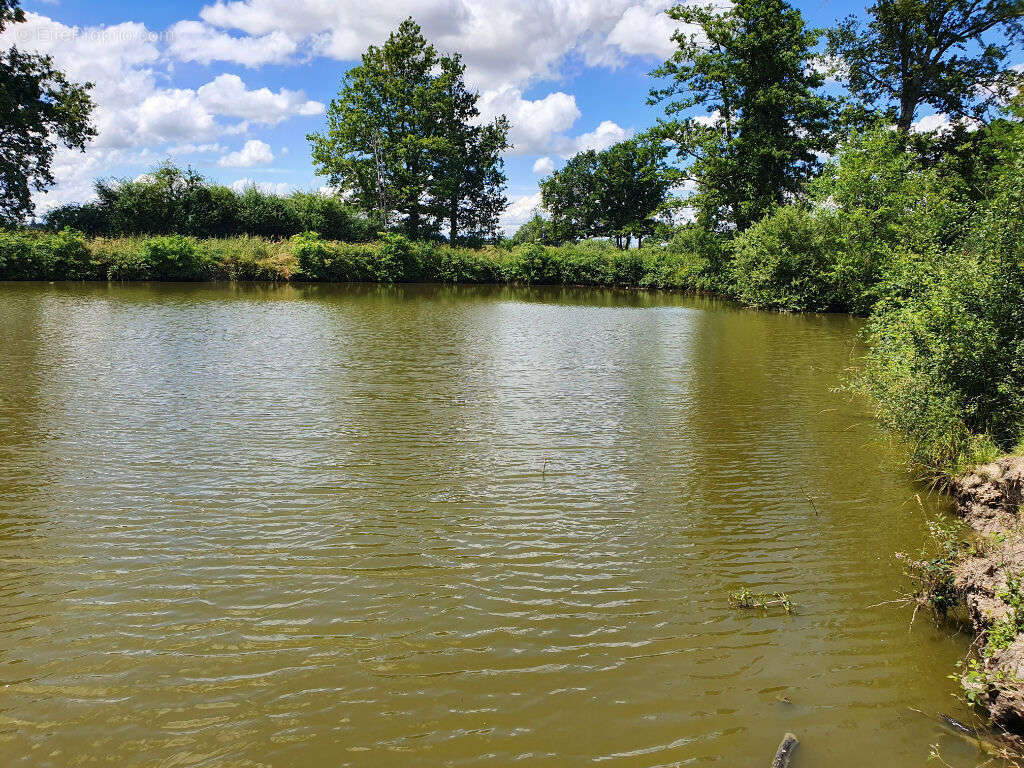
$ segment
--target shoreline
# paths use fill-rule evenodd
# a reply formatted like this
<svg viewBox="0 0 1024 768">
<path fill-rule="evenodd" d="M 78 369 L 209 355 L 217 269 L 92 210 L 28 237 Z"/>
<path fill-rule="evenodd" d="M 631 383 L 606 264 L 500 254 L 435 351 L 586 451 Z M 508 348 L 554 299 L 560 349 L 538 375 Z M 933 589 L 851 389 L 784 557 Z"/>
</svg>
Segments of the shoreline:
<svg viewBox="0 0 1024 768">
<path fill-rule="evenodd" d="M 919 583 L 918 605 L 927 603 L 941 619 L 953 608 L 964 609 L 973 637 L 972 652 L 958 674 L 967 701 L 986 714 L 990 724 L 1015 751 L 1024 751 L 1024 534 L 1024 456 L 1006 456 L 978 467 L 971 472 L 953 479 L 950 490 L 954 514 L 975 535 L 967 542 L 958 532 L 937 526 L 936 538 L 940 546 L 940 556 L 930 560 L 908 562 L 910 574 Z"/>
</svg>

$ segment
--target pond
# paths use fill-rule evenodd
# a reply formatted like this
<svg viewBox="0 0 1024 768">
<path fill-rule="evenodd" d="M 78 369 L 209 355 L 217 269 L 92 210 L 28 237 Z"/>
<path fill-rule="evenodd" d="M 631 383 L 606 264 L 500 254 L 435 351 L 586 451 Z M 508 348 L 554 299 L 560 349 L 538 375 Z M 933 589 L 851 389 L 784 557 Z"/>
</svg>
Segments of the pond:
<svg viewBox="0 0 1024 768">
<path fill-rule="evenodd" d="M 5 284 L 0 287 L 0 757 L 2 765 L 237 766 L 574 766 L 767 765 L 786 730 L 802 739 L 794 767 L 923 766 L 934 743 L 953 766 L 975 766 L 978 757 L 917 711 L 963 716 L 950 674 L 968 646 L 964 637 L 890 604 L 907 587 L 895 551 L 919 552 L 936 505 L 903 475 L 866 405 L 835 391 L 860 353 L 855 319 L 751 312 L 723 302 L 668 294 L 508 287 Z M 741 587 L 790 593 L 796 612 L 733 609 L 727 596 Z"/>
</svg>

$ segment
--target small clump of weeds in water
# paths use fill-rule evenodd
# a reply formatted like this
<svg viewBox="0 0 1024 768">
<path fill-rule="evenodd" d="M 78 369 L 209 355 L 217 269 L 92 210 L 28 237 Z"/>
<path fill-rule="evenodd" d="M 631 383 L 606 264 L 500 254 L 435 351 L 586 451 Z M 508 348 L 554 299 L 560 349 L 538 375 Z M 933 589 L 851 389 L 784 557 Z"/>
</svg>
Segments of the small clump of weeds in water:
<svg viewBox="0 0 1024 768">
<path fill-rule="evenodd" d="M 793 606 L 790 596 L 783 592 L 756 592 L 744 587 L 739 590 L 730 594 L 729 599 L 730 606 L 748 609 L 759 608 L 766 611 L 772 607 L 781 607 L 787 615 L 793 613 Z"/>
<path fill-rule="evenodd" d="M 931 610 L 936 623 L 946 619 L 950 611 L 959 601 L 960 597 L 955 587 L 954 568 L 975 546 L 963 539 L 963 523 L 951 518 L 941 517 L 928 521 L 929 540 L 920 559 L 914 559 L 904 552 L 897 553 L 896 558 L 905 565 L 905 575 L 915 584 L 915 590 L 904 599 L 915 605 L 911 625 L 922 606 Z"/>
</svg>

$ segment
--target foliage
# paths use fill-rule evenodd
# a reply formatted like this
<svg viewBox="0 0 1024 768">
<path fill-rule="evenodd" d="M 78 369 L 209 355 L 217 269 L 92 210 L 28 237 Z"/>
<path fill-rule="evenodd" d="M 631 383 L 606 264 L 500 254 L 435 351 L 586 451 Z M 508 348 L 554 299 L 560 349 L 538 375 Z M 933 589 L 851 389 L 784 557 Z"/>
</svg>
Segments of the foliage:
<svg viewBox="0 0 1024 768">
<path fill-rule="evenodd" d="M 1020 83 L 1019 74 L 1004 65 L 1007 55 L 1024 31 L 1021 23 L 1024 7 L 1019 0 L 941 0 L 878 0 L 866 10 L 871 18 L 865 27 L 853 15 L 829 32 L 829 53 L 843 65 L 847 87 L 867 106 L 893 118 L 904 133 L 910 130 L 918 109 L 925 104 L 955 119 L 965 117 L 982 118 L 994 106 L 1007 100 Z M 998 44 L 986 35 L 994 30 L 1004 33 Z"/>
<path fill-rule="evenodd" d="M 936 167 L 929 168 L 890 130 L 880 128 L 856 135 L 841 148 L 838 159 L 828 164 L 820 178 L 811 183 L 808 204 L 778 208 L 736 239 L 733 272 L 737 297 L 747 303 L 768 308 L 801 311 L 836 311 L 868 314 L 881 297 L 903 296 L 917 288 L 917 273 L 963 235 L 972 205 L 959 184 Z"/>
<path fill-rule="evenodd" d="M 305 231 L 315 231 L 330 239 L 364 242 L 375 237 L 375 226 L 350 205 L 336 197 L 300 192 L 284 197 L 264 193 L 252 185 L 239 194 L 229 187 L 212 184 L 191 168 L 183 170 L 168 162 L 137 179 L 101 180 L 95 186 L 98 201 L 81 205 L 66 205 L 53 209 L 46 217 L 46 228 L 57 231 L 70 228 L 92 236 L 117 237 L 143 235 L 182 235 L 200 238 L 249 236 L 271 238 L 286 238 Z"/>
<path fill-rule="evenodd" d="M 340 92 L 329 107 L 327 131 L 309 136 L 314 164 L 332 185 L 351 194 L 363 212 L 376 215 L 380 229 L 388 230 L 395 215 L 399 228 L 412 239 L 435 239 L 446 222 L 451 242 L 457 242 L 464 233 L 471 239 L 494 237 L 498 217 L 506 205 L 501 154 L 507 147 L 508 121 L 502 116 L 486 125 L 476 124 L 478 95 L 467 90 L 463 81 L 464 67 L 458 54 L 443 56 L 423 37 L 420 26 L 407 18 L 382 46 L 370 46 L 359 64 L 345 74 Z"/>
<path fill-rule="evenodd" d="M 635 237 L 638 245 L 655 231 L 657 215 L 663 211 L 674 176 L 670 174 L 666 162 L 667 151 L 661 142 L 647 138 L 623 141 L 600 152 L 590 150 L 579 153 L 569 160 L 562 169 L 553 173 L 541 183 L 543 206 L 552 214 L 549 226 L 536 221 L 533 227 L 543 233 L 543 226 L 548 226 L 551 233 L 549 239 L 557 241 L 576 241 L 590 237 L 611 237 L 620 248 L 628 249 Z"/>
<path fill-rule="evenodd" d="M 776 606 L 781 607 L 786 614 L 791 614 L 793 610 L 792 600 L 787 593 L 779 592 L 753 592 L 748 587 L 744 587 L 729 595 L 729 604 L 734 607 L 749 609 L 756 608 L 766 611 L 770 608 Z"/>
<path fill-rule="evenodd" d="M 745 229 L 774 207 L 795 197 L 820 166 L 819 154 L 830 151 L 835 144 L 832 120 L 836 100 L 818 93 L 825 78 L 811 63 L 819 32 L 807 28 L 799 11 L 782 0 L 738 0 L 724 10 L 717 6 L 678 5 L 669 11 L 670 17 L 686 25 L 674 34 L 677 50 L 653 75 L 670 80 L 665 87 L 652 89 L 650 103 L 666 102 L 666 117 L 654 132 L 672 146 L 680 162 L 682 176 L 696 185 L 697 194 L 687 201 L 697 210 L 700 223 L 708 229 Z M 702 107 L 710 116 L 681 117 L 694 107 Z"/>
<path fill-rule="evenodd" d="M 930 258 L 913 261 L 868 322 L 867 335 L 870 348 L 862 383 L 876 398 L 880 419 L 907 437 L 918 461 L 938 472 L 956 472 L 991 446 L 1009 451 L 1024 438 L 1024 250 L 1019 223 L 1024 215 L 1024 140 L 1018 136 L 1012 157 L 997 180 L 994 197 L 977 211 L 974 225 L 962 242 Z"/>
<path fill-rule="evenodd" d="M 511 245 L 520 245 L 526 243 L 537 243 L 545 245 L 556 245 L 560 242 L 557 236 L 554 225 L 550 220 L 544 218 L 539 212 L 534 214 L 532 218 L 518 228 L 510 239 Z"/>
<path fill-rule="evenodd" d="M 0 223 L 19 223 L 34 212 L 32 193 L 43 191 L 54 183 L 51 166 L 58 143 L 70 149 L 82 150 L 96 133 L 89 120 L 93 104 L 88 94 L 92 83 L 77 84 L 70 82 L 55 68 L 50 57 L 24 53 L 13 47 L 6 51 L 0 51 Z M 24 23 L 25 17 L 18 0 L 4 0 L 0 6 L 0 31 L 10 24 Z"/>
</svg>

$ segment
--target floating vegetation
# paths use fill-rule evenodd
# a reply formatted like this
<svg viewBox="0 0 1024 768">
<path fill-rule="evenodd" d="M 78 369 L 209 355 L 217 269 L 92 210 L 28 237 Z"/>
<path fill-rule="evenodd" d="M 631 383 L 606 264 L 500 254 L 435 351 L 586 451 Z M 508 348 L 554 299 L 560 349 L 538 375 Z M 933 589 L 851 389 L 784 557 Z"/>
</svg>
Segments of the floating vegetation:
<svg viewBox="0 0 1024 768">
<path fill-rule="evenodd" d="M 744 587 L 739 590 L 730 594 L 729 602 L 732 607 L 748 609 L 760 608 L 766 611 L 773 607 L 781 607 L 787 615 L 793 613 L 793 607 L 791 599 L 787 593 L 779 592 L 756 592 Z"/>
</svg>

